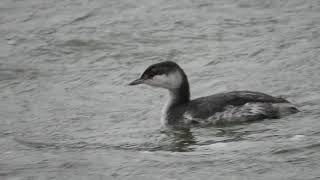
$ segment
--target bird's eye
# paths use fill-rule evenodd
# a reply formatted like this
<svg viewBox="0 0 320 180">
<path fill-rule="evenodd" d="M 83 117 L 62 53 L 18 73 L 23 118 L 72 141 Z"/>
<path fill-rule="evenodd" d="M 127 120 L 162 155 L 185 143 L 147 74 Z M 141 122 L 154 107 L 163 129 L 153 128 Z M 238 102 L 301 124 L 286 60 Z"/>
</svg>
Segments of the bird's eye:
<svg viewBox="0 0 320 180">
<path fill-rule="evenodd" d="M 146 79 L 151 79 L 155 76 L 158 75 L 160 75 L 164 74 L 164 70 L 163 68 L 155 67 L 151 67 L 144 73 L 143 77 Z"/>
</svg>

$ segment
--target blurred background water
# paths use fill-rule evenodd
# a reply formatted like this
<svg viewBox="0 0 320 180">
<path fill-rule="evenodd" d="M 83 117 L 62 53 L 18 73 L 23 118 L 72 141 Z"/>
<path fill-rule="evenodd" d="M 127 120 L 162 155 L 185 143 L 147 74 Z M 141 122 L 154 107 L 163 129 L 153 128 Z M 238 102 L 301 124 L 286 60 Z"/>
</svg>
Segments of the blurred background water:
<svg viewBox="0 0 320 180">
<path fill-rule="evenodd" d="M 77 180 L 82 179 L 228 179 L 288 179 L 307 180 L 320 179 L 320 2 L 316 0 L 183 0 L 179 1 L 159 0 L 57 0 L 43 1 L 1 0 L 0 7 L 0 179 L 28 180 L 35 179 Z M 220 92 L 236 90 L 253 90 L 286 97 L 300 108 L 300 113 L 280 119 L 225 127 L 194 128 L 189 131 L 161 132 L 159 119 L 166 92 L 144 86 L 128 87 L 127 83 L 134 79 L 149 65 L 164 60 L 174 60 L 184 68 L 190 79 L 192 98 Z"/>
</svg>

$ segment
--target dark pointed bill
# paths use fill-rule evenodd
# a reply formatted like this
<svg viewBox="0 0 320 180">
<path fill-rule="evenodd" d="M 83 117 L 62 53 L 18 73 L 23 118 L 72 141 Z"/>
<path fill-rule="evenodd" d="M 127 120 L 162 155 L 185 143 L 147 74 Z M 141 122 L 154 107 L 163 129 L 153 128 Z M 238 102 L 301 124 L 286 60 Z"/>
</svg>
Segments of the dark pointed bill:
<svg viewBox="0 0 320 180">
<path fill-rule="evenodd" d="M 145 81 L 144 80 L 139 78 L 140 79 L 137 79 L 128 84 L 129 85 L 136 85 L 141 84 Z"/>
</svg>

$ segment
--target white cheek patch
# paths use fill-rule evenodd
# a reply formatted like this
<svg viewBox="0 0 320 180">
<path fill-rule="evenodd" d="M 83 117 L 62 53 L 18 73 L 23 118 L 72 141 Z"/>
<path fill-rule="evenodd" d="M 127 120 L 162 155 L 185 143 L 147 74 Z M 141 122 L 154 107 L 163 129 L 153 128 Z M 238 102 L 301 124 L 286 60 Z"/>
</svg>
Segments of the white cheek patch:
<svg viewBox="0 0 320 180">
<path fill-rule="evenodd" d="M 164 74 L 162 75 L 155 75 L 152 79 L 152 81 L 157 82 L 161 84 L 163 84 L 168 80 L 168 76 Z"/>
<path fill-rule="evenodd" d="M 173 72 L 167 75 L 166 74 L 160 75 L 155 75 L 153 78 L 146 81 L 145 84 L 152 85 L 150 86 L 160 87 L 168 89 L 172 89 L 179 88 L 182 82 L 182 77 L 180 73 L 176 71 L 177 72 Z"/>
</svg>

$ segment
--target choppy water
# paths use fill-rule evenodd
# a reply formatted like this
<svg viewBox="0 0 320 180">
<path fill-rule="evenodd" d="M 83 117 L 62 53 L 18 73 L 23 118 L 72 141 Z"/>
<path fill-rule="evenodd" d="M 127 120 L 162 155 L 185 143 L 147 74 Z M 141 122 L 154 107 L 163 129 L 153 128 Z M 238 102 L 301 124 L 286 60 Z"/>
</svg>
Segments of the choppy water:
<svg viewBox="0 0 320 180">
<path fill-rule="evenodd" d="M 83 179 L 266 179 L 289 179 L 320 179 L 320 2 L 316 0 L 222 0 L 208 1 L 130 0 L 60 0 L 42 1 L 1 0 L 0 5 L 0 173 L 0 179 L 54 179 L 58 180 Z M 160 112 L 166 92 L 144 86 L 128 88 L 127 83 L 137 77 L 146 66 L 169 58 L 181 64 L 190 78 L 192 96 L 197 97 L 232 90 L 254 90 L 287 97 L 301 109 L 300 113 L 280 119 L 225 127 L 211 127 L 182 132 L 162 132 L 160 128 Z"/>
</svg>

